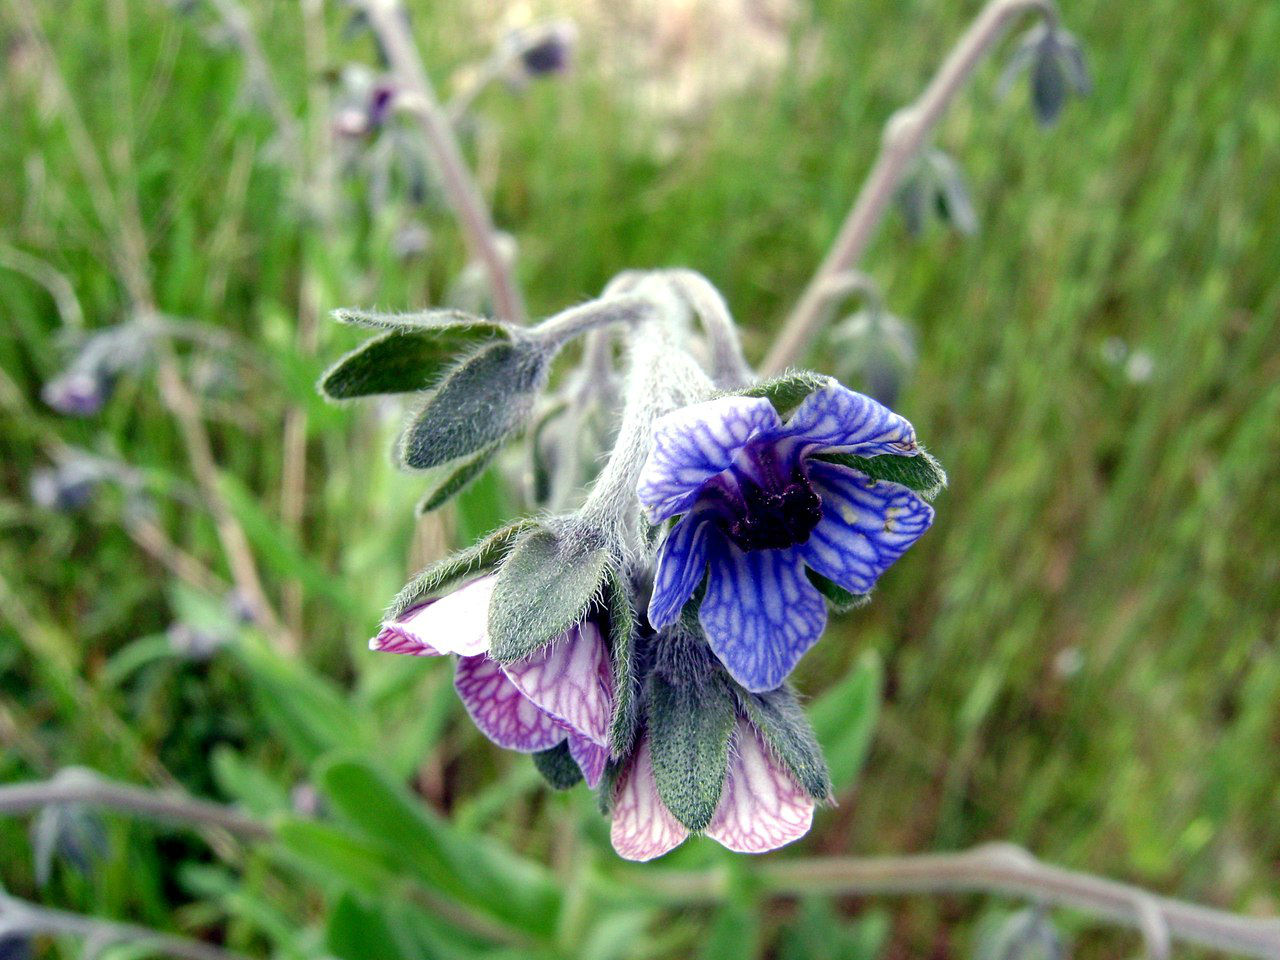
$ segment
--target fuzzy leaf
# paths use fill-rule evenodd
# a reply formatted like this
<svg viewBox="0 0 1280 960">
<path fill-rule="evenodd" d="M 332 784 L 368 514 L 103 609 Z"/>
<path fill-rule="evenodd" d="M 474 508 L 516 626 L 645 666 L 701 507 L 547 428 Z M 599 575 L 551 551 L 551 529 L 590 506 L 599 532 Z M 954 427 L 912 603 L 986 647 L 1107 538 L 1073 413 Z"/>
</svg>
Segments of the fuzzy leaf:
<svg viewBox="0 0 1280 960">
<path fill-rule="evenodd" d="M 395 619 L 411 607 L 442 592 L 461 580 L 477 576 L 495 567 L 520 534 L 535 525 L 532 520 L 523 519 L 496 530 L 471 547 L 446 558 L 420 572 L 394 598 L 386 613 L 386 619 Z"/>
<path fill-rule="evenodd" d="M 737 719 L 734 698 L 722 681 L 713 674 L 669 678 L 659 671 L 650 674 L 648 709 L 651 751 L 657 789 L 663 802 L 675 817 L 690 830 L 701 831 L 711 822 L 721 795 L 727 770 L 729 742 Z"/>
<path fill-rule="evenodd" d="M 610 566 L 606 569 L 605 596 L 609 628 L 608 634 L 615 702 L 609 737 L 612 753 L 616 756 L 625 756 L 629 751 L 635 734 L 636 720 L 635 672 L 632 664 L 636 617 L 629 589 L 616 569 Z"/>
<path fill-rule="evenodd" d="M 427 513 L 439 508 L 460 493 L 490 465 L 498 449 L 496 445 L 484 450 L 472 457 L 446 468 L 439 482 L 429 490 L 417 506 L 418 515 Z"/>
<path fill-rule="evenodd" d="M 547 528 L 537 528 L 521 537 L 500 569 L 490 608 L 491 656 L 500 662 L 510 662 L 526 658 L 561 635 L 584 618 L 591 602 L 598 598 L 608 570 L 609 552 L 589 537 L 568 534 L 561 536 Z"/>
<path fill-rule="evenodd" d="M 536 395 L 545 382 L 549 355 L 538 345 L 531 342 L 500 342 L 487 345 L 455 367 L 428 398 L 402 436 L 400 443 L 400 459 L 407 467 L 427 469 L 470 455 L 501 442 L 521 427 L 531 412 Z"/>
<path fill-rule="evenodd" d="M 832 786 L 829 770 L 816 736 L 793 691 L 787 685 L 761 695 L 742 692 L 740 696 L 748 717 L 757 728 L 772 751 L 810 797 L 820 802 L 830 800 L 832 795 Z"/>
<path fill-rule="evenodd" d="M 368 340 L 336 362 L 322 377 L 319 384 L 320 393 L 332 400 L 343 400 L 374 395 L 412 392 L 430 389 L 465 355 L 484 342 L 509 336 L 504 328 L 488 321 L 470 320 L 412 329 L 395 328 Z"/>
<path fill-rule="evenodd" d="M 567 739 L 549 749 L 533 753 L 532 758 L 536 768 L 550 786 L 557 790 L 568 790 L 584 779 L 580 768 L 569 752 Z"/>
<path fill-rule="evenodd" d="M 948 481 L 946 473 L 939 462 L 931 455 L 922 449 L 917 455 L 911 457 L 886 455 L 868 458 L 839 454 L 819 454 L 815 459 L 850 467 L 876 480 L 884 480 L 900 484 L 918 493 L 927 500 L 931 500 L 946 487 Z"/>
<path fill-rule="evenodd" d="M 733 395 L 752 397 L 763 397 L 769 400 L 780 415 L 784 415 L 797 407 L 812 393 L 831 384 L 831 378 L 808 371 L 793 371 L 752 385 L 740 391 L 735 391 Z"/>
</svg>

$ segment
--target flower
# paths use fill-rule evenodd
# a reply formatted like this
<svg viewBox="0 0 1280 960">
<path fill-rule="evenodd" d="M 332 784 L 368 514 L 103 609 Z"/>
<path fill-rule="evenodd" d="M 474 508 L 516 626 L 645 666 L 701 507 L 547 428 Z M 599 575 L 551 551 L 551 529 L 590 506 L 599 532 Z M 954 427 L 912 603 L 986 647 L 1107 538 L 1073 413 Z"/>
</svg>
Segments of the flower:
<svg viewBox="0 0 1280 960">
<path fill-rule="evenodd" d="M 371 650 L 420 656 L 459 655 L 454 685 L 475 725 L 498 746 L 530 754 L 550 749 L 568 740 L 568 749 L 591 787 L 598 785 L 610 753 L 608 736 L 615 700 L 609 658 L 599 625 L 590 618 L 570 628 L 561 637 L 524 660 L 503 664 L 491 658 L 486 619 L 497 576 L 488 574 L 443 597 L 411 608 L 395 619 L 384 622 L 378 635 L 369 642 Z"/>
<path fill-rule="evenodd" d="M 761 853 L 775 849 L 806 835 L 811 825 L 815 803 L 776 759 L 754 727 L 746 719 L 739 716 L 730 741 L 728 767 L 716 811 L 704 833 L 731 851 L 746 853 Z M 658 792 L 647 733 L 639 739 L 630 763 L 616 784 L 610 839 L 616 852 L 627 860 L 646 861 L 671 851 L 688 837 L 690 831 L 665 807 Z"/>
<path fill-rule="evenodd" d="M 655 524 L 683 514 L 668 533 L 660 549 L 648 616 L 655 631 L 673 622 L 706 577 L 699 618 L 710 645 L 732 676 L 747 690 L 758 692 L 776 689 L 824 630 L 827 615 L 823 599 L 805 568 L 852 594 L 867 594 L 881 574 L 931 525 L 934 511 L 918 496 L 902 484 L 872 478 L 856 468 L 822 458 L 835 455 L 912 457 L 920 453 L 911 424 L 877 402 L 832 382 L 808 395 L 784 424 L 768 399 L 731 395 L 683 408 L 657 419 L 652 447 L 640 477 L 637 494 Z"/>
</svg>

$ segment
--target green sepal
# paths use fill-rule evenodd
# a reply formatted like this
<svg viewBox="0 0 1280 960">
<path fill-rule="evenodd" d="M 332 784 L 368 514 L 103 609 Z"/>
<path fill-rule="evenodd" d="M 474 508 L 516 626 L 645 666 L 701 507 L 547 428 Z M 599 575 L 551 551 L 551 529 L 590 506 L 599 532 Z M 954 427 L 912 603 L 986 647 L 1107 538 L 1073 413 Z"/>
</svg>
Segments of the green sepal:
<svg viewBox="0 0 1280 960">
<path fill-rule="evenodd" d="M 827 387 L 835 382 L 832 378 L 809 371 L 793 371 L 756 383 L 737 391 L 733 391 L 731 395 L 751 397 L 762 397 L 769 400 L 781 417 L 798 407 L 810 394 Z"/>
<path fill-rule="evenodd" d="M 818 573 L 810 568 L 806 568 L 805 572 L 809 580 L 822 595 L 826 599 L 829 609 L 836 613 L 845 613 L 864 605 L 870 600 L 870 594 L 857 594 L 846 590 L 834 582 Z"/>
<path fill-rule="evenodd" d="M 444 591 L 464 579 L 473 578 L 490 570 L 500 562 L 520 534 L 536 525 L 532 519 L 521 519 L 489 534 L 473 546 L 454 554 L 423 570 L 405 585 L 392 601 L 387 611 L 386 619 L 395 619 L 412 607 Z"/>
<path fill-rule="evenodd" d="M 931 500 L 947 486 L 947 475 L 937 459 L 921 448 L 918 454 L 910 456 L 881 455 L 868 458 L 842 454 L 815 454 L 814 459 L 852 468 L 875 480 L 884 480 L 900 484 L 918 493 L 926 500 Z"/>
<path fill-rule="evenodd" d="M 317 388 L 329 400 L 344 400 L 375 395 L 422 391 L 434 387 L 459 359 L 486 341 L 510 338 L 505 327 L 489 321 L 468 319 L 425 326 L 405 328 L 394 327 L 368 340 L 333 364 L 321 377 Z"/>
<path fill-rule="evenodd" d="M 535 767 L 550 786 L 557 790 L 568 790 L 584 779 L 580 768 L 569 752 L 567 739 L 554 747 L 533 753 L 532 758 Z"/>
<path fill-rule="evenodd" d="M 618 782 L 623 772 L 631 761 L 629 757 L 621 760 L 608 760 L 603 775 L 597 789 L 597 806 L 600 813 L 604 816 L 611 816 L 613 808 Z"/>
<path fill-rule="evenodd" d="M 729 746 L 738 715 L 736 700 L 720 670 L 709 662 L 692 641 L 669 635 L 658 642 L 672 647 L 685 643 L 686 650 L 664 650 L 664 663 L 650 674 L 647 693 L 649 741 L 657 790 L 664 804 L 679 821 L 692 831 L 703 831 L 712 820 L 722 792 L 727 770 Z"/>
<path fill-rule="evenodd" d="M 416 469 L 429 469 L 471 455 L 503 441 L 523 426 L 546 379 L 550 354 L 541 346 L 530 339 L 516 342 L 500 342 L 486 345 L 454 367 L 427 398 L 402 435 L 399 446 L 399 459 L 405 466 Z"/>
<path fill-rule="evenodd" d="M 760 732 L 768 746 L 810 797 L 819 802 L 830 802 L 833 792 L 829 770 L 816 736 L 793 691 L 789 686 L 784 686 L 760 695 L 739 689 L 739 700 L 748 718 Z"/>
<path fill-rule="evenodd" d="M 604 600 L 608 619 L 608 636 L 614 691 L 614 710 L 609 732 L 611 752 L 614 757 L 623 756 L 631 750 L 637 724 L 635 687 L 636 683 L 633 658 L 636 616 L 630 593 L 621 575 L 613 565 L 606 567 Z"/>
<path fill-rule="evenodd" d="M 421 515 L 439 508 L 461 492 L 487 469 L 500 447 L 494 445 L 469 458 L 443 469 L 441 478 L 424 496 L 417 506 L 417 513 Z"/>
<path fill-rule="evenodd" d="M 490 608 L 489 627 L 491 641 L 490 656 L 502 664 L 525 659 L 584 619 L 591 603 L 599 598 L 611 561 L 610 553 L 596 538 L 583 531 L 564 530 L 562 535 L 545 527 L 538 527 L 520 538 L 499 571 Z"/>
</svg>

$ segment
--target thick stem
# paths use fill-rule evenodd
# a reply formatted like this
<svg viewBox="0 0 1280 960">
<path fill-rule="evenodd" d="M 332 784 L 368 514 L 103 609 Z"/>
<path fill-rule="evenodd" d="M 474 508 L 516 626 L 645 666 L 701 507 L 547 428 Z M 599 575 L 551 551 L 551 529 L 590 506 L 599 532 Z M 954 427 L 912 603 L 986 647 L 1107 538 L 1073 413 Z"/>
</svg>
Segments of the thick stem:
<svg viewBox="0 0 1280 960">
<path fill-rule="evenodd" d="M 488 275 L 496 313 L 502 320 L 522 324 L 526 321 L 525 309 L 510 266 L 499 249 L 490 212 L 470 174 L 448 118 L 439 103 L 409 32 L 402 5 L 396 0 L 366 0 L 365 6 L 370 26 L 378 38 L 394 72 L 408 96 L 405 101 L 421 124 L 438 170 L 445 193 L 457 216 L 472 257 L 482 263 Z"/>
<path fill-rule="evenodd" d="M 267 825 L 231 808 L 174 793 L 162 793 L 130 785 L 85 776 L 76 778 L 63 777 L 50 781 L 0 786 L 0 814 L 17 814 L 35 811 L 51 804 L 75 803 L 111 809 L 146 818 L 181 824 L 220 828 L 249 840 L 269 840 L 273 834 Z"/>
<path fill-rule="evenodd" d="M 853 268 L 861 259 L 906 170 L 974 70 L 1017 17 L 1028 11 L 1036 11 L 1050 23 L 1056 23 L 1057 13 L 1051 0 L 991 0 L 951 52 L 917 102 L 893 115 L 886 127 L 882 150 L 828 253 L 799 300 L 761 366 L 762 375 L 772 375 L 802 360 L 822 326 L 828 301 L 827 284 L 834 277 Z"/>
<path fill-rule="evenodd" d="M 1267 960 L 1280 958 L 1280 920 L 1249 918 L 1156 895 L 1130 885 L 1041 863 L 1025 851 L 1012 845 L 995 844 L 960 853 L 872 858 L 833 858 L 789 860 L 761 864 L 754 875 L 761 888 L 773 896 L 831 896 L 930 893 L 989 893 L 1027 899 L 1043 904 L 1074 909 L 1139 930 L 1157 955 L 1163 940 L 1174 939 L 1204 947 Z M 707 871 L 638 877 L 637 881 L 681 904 L 723 901 L 729 894 L 728 875 L 721 871 Z"/>
</svg>

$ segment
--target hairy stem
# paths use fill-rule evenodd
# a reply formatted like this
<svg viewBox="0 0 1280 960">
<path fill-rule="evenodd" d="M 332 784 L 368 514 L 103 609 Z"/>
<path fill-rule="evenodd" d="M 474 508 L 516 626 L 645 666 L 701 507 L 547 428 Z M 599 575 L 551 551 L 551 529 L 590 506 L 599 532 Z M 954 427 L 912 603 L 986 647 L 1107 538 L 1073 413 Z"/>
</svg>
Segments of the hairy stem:
<svg viewBox="0 0 1280 960">
<path fill-rule="evenodd" d="M 761 864 L 753 875 L 762 888 L 772 896 L 979 893 L 1005 895 L 1076 910 L 1141 931 L 1152 953 L 1158 955 L 1162 942 L 1174 939 L 1212 949 L 1269 960 L 1280 957 L 1280 919 L 1255 919 L 1156 895 L 1130 885 L 1042 863 L 1016 845 L 994 844 L 959 853 L 869 858 L 842 857 L 788 860 Z M 637 882 L 680 904 L 721 901 L 729 897 L 729 878 L 726 872 L 714 871 L 637 875 Z"/>
<path fill-rule="evenodd" d="M 1015 19 L 1032 10 L 1053 24 L 1058 15 L 1051 0 L 991 0 L 971 25 L 917 101 L 894 115 L 886 126 L 882 150 L 825 258 L 803 293 L 762 364 L 761 373 L 768 377 L 802 360 L 821 328 L 829 300 L 828 281 L 856 266 L 870 242 L 906 171 L 966 81 Z"/>
<path fill-rule="evenodd" d="M 172 792 L 159 792 L 90 776 L 63 777 L 49 781 L 0 786 L 0 814 L 16 814 L 34 811 L 51 804 L 75 803 L 116 810 L 141 817 L 175 823 L 219 828 L 249 840 L 268 840 L 273 834 L 267 825 L 231 808 Z"/>
<path fill-rule="evenodd" d="M 110 945 L 128 943 L 152 953 L 190 960 L 246 960 L 242 955 L 200 941 L 161 932 L 137 925 L 105 920 L 41 906 L 0 893 L 0 929 L 9 935 L 30 936 L 70 936 L 84 938 L 94 945 L 96 951 Z"/>
<path fill-rule="evenodd" d="M 525 308 L 511 269 L 499 248 L 491 215 L 469 171 L 448 117 L 439 102 L 409 32 L 403 6 L 396 0 L 367 0 L 364 5 L 371 28 L 377 36 L 398 80 L 408 95 L 405 100 L 422 127 L 446 195 L 458 218 L 471 255 L 484 266 L 489 279 L 495 311 L 502 320 L 522 324 L 526 321 Z"/>
</svg>

